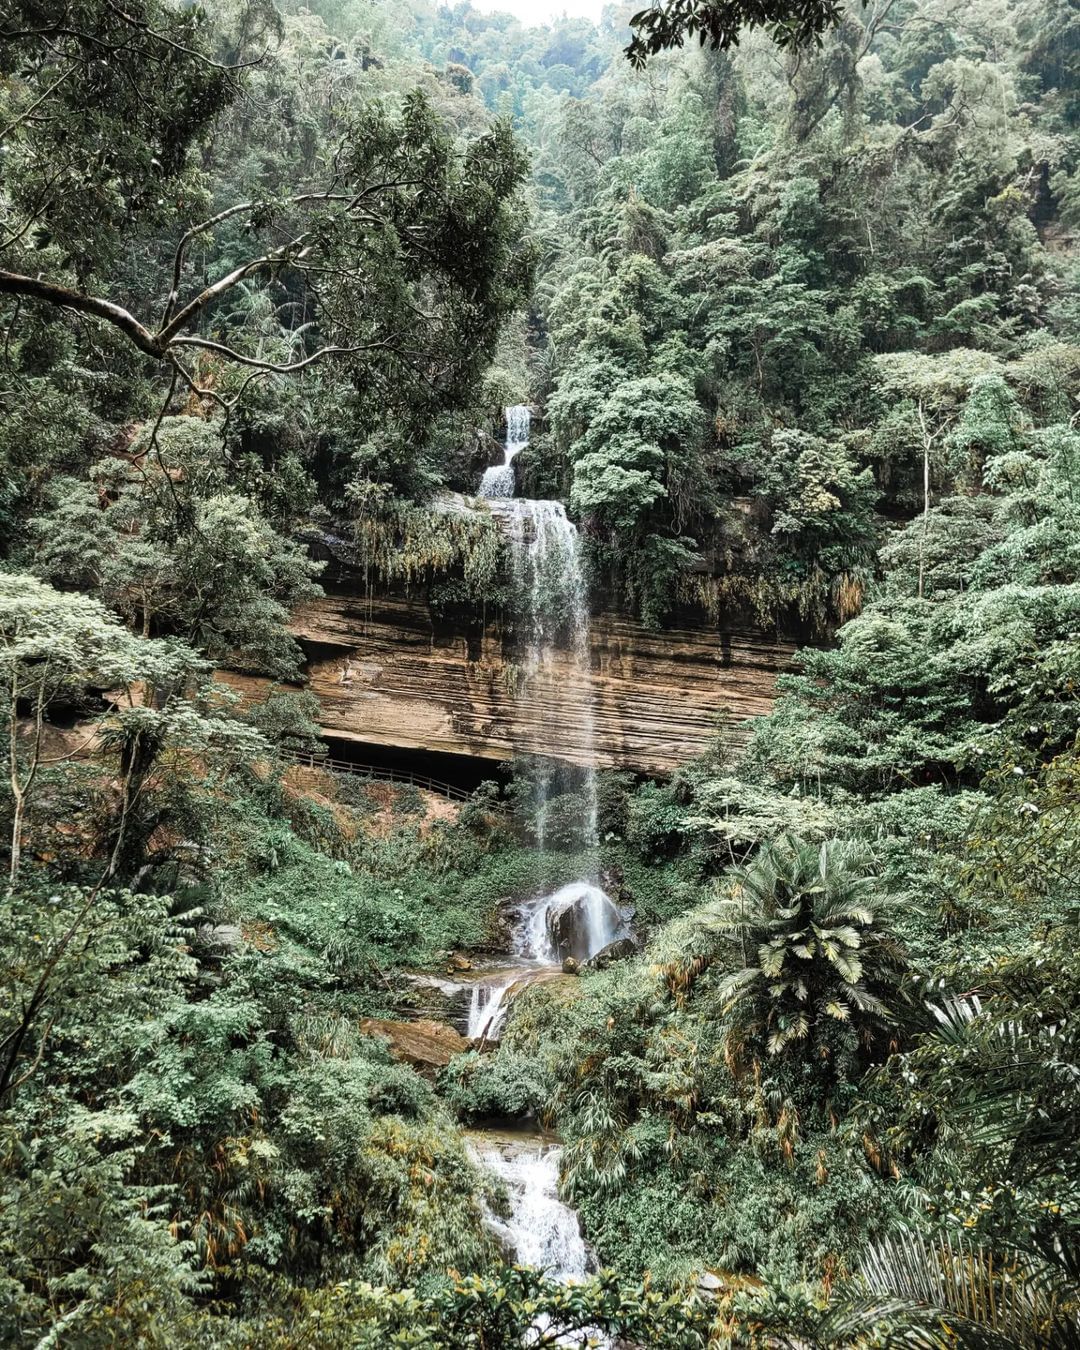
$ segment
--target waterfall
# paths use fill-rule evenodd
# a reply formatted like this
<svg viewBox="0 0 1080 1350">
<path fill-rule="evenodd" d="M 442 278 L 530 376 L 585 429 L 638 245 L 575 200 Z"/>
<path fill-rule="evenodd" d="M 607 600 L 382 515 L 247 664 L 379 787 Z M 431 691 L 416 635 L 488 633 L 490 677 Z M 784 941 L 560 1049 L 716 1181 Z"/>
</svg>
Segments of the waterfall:
<svg viewBox="0 0 1080 1350">
<path fill-rule="evenodd" d="M 577 1215 L 558 1198 L 559 1161 L 560 1149 L 551 1145 L 502 1147 L 482 1139 L 475 1148 L 480 1163 L 504 1182 L 510 1204 L 510 1216 L 504 1219 L 488 1214 L 487 1221 L 519 1264 L 531 1266 L 558 1280 L 566 1282 L 587 1278 L 590 1261 L 588 1249 L 582 1237 Z"/>
<path fill-rule="evenodd" d="M 511 976 L 497 983 L 482 984 L 478 982 L 473 985 L 466 1028 L 466 1034 L 470 1039 L 492 1041 L 499 1039 L 507 1007 L 509 994 L 514 984 L 522 980 L 520 973 L 514 972 Z"/>
<path fill-rule="evenodd" d="M 583 769 L 582 794 L 585 801 L 584 844 L 594 850 L 598 842 L 594 718 L 591 686 L 588 589 L 579 535 L 560 502 L 514 499 L 492 503 L 503 522 L 511 543 L 518 600 L 517 624 L 524 691 L 544 695 L 552 739 L 552 757 L 581 763 Z M 547 776 L 541 772 L 537 810 L 537 842 L 543 851 L 549 791 Z M 571 656 L 570 677 L 556 669 L 555 652 L 562 642 Z"/>
<path fill-rule="evenodd" d="M 610 897 L 598 886 L 585 882 L 574 882 L 542 899 L 525 917 L 520 930 L 528 956 L 535 961 L 561 964 L 567 955 L 582 964 L 620 937 L 629 935 L 622 915 Z"/>
<path fill-rule="evenodd" d="M 517 451 L 527 445 L 530 437 L 531 419 L 531 411 L 527 405 L 512 405 L 504 410 L 507 433 L 507 448 L 513 452 L 508 455 L 511 462 Z"/>
<path fill-rule="evenodd" d="M 519 672 L 518 697 L 532 699 L 550 735 L 550 760 L 579 766 L 581 774 L 580 839 L 594 859 L 589 877 L 521 906 L 515 930 L 514 954 L 521 964 L 472 984 L 465 1027 L 473 1040 L 491 1041 L 499 1038 L 511 998 L 525 984 L 557 974 L 568 957 L 582 964 L 628 931 L 624 918 L 610 898 L 595 884 L 598 816 L 591 667 L 589 594 L 580 538 L 561 502 L 514 498 L 513 460 L 529 441 L 530 409 L 520 404 L 505 410 L 507 429 L 503 465 L 486 471 L 480 488 L 510 543 L 515 596 L 514 637 Z M 553 772 L 542 760 L 538 772 L 535 830 L 539 850 L 545 849 Z"/>
<path fill-rule="evenodd" d="M 528 443 L 532 418 L 528 406 L 517 405 L 505 408 L 506 434 L 503 465 L 485 470 L 479 494 L 490 500 L 492 511 L 503 521 L 513 552 L 517 613 L 518 644 L 522 657 L 522 681 L 526 691 L 543 687 L 546 719 L 551 723 L 552 756 L 583 765 L 584 845 L 594 851 L 598 843 L 594 721 L 591 680 L 590 619 L 588 587 L 579 535 L 560 502 L 514 498 L 513 460 Z M 544 851 L 550 782 L 548 774 L 540 770 L 536 828 L 538 846 Z M 555 672 L 554 653 L 560 642 L 570 650 L 572 668 L 568 679 Z"/>
<path fill-rule="evenodd" d="M 526 405 L 515 405 L 505 408 L 506 437 L 504 443 L 504 457 L 502 465 L 489 467 L 483 475 L 479 490 L 480 497 L 491 499 L 513 498 L 515 487 L 515 476 L 512 468 L 515 457 L 528 445 L 531 422 L 531 411 Z"/>
<path fill-rule="evenodd" d="M 513 929 L 513 954 L 519 963 L 472 981 L 463 1031 L 472 1040 L 499 1041 L 512 999 L 524 988 L 561 972 L 563 962 L 568 956 L 582 965 L 616 940 L 631 936 L 628 921 L 609 896 L 598 886 L 580 880 L 521 905 Z"/>
</svg>

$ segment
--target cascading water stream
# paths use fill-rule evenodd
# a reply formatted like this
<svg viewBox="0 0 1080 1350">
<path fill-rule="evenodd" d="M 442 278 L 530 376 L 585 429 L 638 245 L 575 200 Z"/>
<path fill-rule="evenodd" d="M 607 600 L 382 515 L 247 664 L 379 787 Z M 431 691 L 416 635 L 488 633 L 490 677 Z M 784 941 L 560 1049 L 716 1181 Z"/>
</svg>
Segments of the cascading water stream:
<svg viewBox="0 0 1080 1350">
<path fill-rule="evenodd" d="M 515 480 L 512 461 L 528 445 L 532 413 L 526 405 L 514 405 L 505 409 L 506 433 L 503 464 L 489 467 L 482 477 L 479 492 L 480 497 L 491 499 L 510 498 L 514 496 Z"/>
<path fill-rule="evenodd" d="M 472 1151 L 482 1165 L 502 1180 L 510 1203 L 510 1215 L 505 1219 L 492 1214 L 487 1215 L 487 1222 L 519 1264 L 529 1265 L 562 1282 L 586 1278 L 591 1257 L 582 1236 L 576 1214 L 558 1198 L 560 1149 L 555 1145 L 512 1138 L 498 1139 L 474 1135 L 471 1141 Z"/>
<path fill-rule="evenodd" d="M 466 1031 L 467 1036 L 472 1040 L 492 1042 L 499 1039 L 505 1015 L 508 997 L 518 977 L 516 973 L 512 979 L 489 983 L 475 982 L 472 988 Z"/>
<path fill-rule="evenodd" d="M 476 1041 L 498 1041 L 511 1000 L 520 989 L 560 972 L 567 957 L 582 965 L 617 940 L 629 936 L 629 924 L 620 910 L 600 887 L 580 880 L 519 907 L 513 932 L 515 965 L 472 983 L 465 1034 Z"/>
<path fill-rule="evenodd" d="M 579 766 L 584 810 L 580 838 L 593 860 L 587 877 L 520 906 L 513 929 L 513 965 L 472 981 L 466 1030 L 481 1046 L 500 1037 L 510 1002 L 522 987 L 581 966 L 630 931 L 625 916 L 596 882 L 598 821 L 588 588 L 579 535 L 560 502 L 516 499 L 513 461 L 529 441 L 529 409 L 519 406 L 506 409 L 504 464 L 486 470 L 479 490 L 503 525 L 511 547 L 518 606 L 514 625 L 520 664 L 519 698 L 532 698 L 551 737 L 552 759 Z M 510 1207 L 509 1218 L 488 1217 L 516 1261 L 543 1269 L 560 1280 L 581 1279 L 588 1270 L 588 1254 L 576 1216 L 558 1197 L 559 1150 L 543 1143 L 526 1149 L 491 1137 L 475 1147 L 481 1162 L 504 1180 Z M 550 798 L 550 773 L 540 769 L 535 834 L 541 852 L 545 848 Z"/>
</svg>

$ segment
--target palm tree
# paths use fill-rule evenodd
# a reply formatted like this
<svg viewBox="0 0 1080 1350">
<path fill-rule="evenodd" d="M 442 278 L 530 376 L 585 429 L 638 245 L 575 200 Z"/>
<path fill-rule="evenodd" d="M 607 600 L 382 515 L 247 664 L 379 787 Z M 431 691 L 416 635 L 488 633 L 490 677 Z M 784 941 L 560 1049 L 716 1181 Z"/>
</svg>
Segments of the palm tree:
<svg viewBox="0 0 1080 1350">
<path fill-rule="evenodd" d="M 887 1092 L 866 1112 L 865 1129 L 879 1153 L 916 1174 L 928 1194 L 969 1194 L 979 1198 L 962 1218 L 990 1246 L 1010 1248 L 1027 1266 L 1044 1267 L 1070 1288 L 1075 1306 L 1080 1306 L 1080 1154 L 1076 1116 L 1080 1102 L 1080 958 L 1076 950 L 1074 922 L 1060 927 L 1015 956 L 997 957 L 966 977 L 976 985 L 960 995 L 947 992 L 935 981 L 926 1004 L 931 1020 L 909 1050 L 876 1072 L 875 1082 Z M 929 1125 L 933 1124 L 933 1151 L 926 1156 Z"/>
<path fill-rule="evenodd" d="M 865 1299 L 895 1299 L 894 1309 L 885 1320 L 895 1344 L 925 1345 L 937 1350 L 965 1347 L 976 1350 L 1038 1350 L 1050 1346 L 1068 1350 L 1080 1348 L 1080 1323 L 1076 1289 L 1057 1268 L 1028 1253 L 1006 1248 L 996 1252 L 955 1231 L 920 1232 L 914 1225 L 874 1244 L 861 1255 L 857 1280 L 837 1297 L 838 1309 L 849 1302 L 856 1307 Z M 937 1333 L 924 1340 L 916 1339 L 919 1330 Z"/>
<path fill-rule="evenodd" d="M 750 864 L 728 872 L 724 896 L 703 912 L 699 927 L 720 939 L 720 948 L 710 964 L 726 952 L 739 966 L 719 982 L 718 991 L 725 1013 L 733 1016 L 742 1033 L 752 1039 L 763 1037 L 768 1055 L 779 1056 L 798 1043 L 809 1043 L 827 1060 L 829 1031 L 839 1025 L 851 1027 L 865 1052 L 893 1021 L 887 1001 L 899 981 L 905 953 L 887 925 L 890 905 L 872 868 L 870 854 L 859 845 L 835 840 L 817 845 L 786 835 L 763 847 Z"/>
</svg>

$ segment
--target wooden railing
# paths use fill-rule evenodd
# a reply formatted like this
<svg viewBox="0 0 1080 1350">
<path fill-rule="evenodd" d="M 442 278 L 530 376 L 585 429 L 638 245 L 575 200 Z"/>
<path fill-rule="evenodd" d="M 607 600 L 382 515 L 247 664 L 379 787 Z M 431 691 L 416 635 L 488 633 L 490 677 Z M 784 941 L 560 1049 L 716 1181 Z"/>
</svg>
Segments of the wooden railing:
<svg viewBox="0 0 1080 1350">
<path fill-rule="evenodd" d="M 387 782 L 412 786 L 441 795 L 452 801 L 464 802 L 469 800 L 470 793 L 455 785 L 416 772 L 358 763 L 354 761 L 337 759 L 329 756 L 296 751 L 289 755 L 299 765 L 341 773 L 346 773 L 373 781 Z"/>
</svg>

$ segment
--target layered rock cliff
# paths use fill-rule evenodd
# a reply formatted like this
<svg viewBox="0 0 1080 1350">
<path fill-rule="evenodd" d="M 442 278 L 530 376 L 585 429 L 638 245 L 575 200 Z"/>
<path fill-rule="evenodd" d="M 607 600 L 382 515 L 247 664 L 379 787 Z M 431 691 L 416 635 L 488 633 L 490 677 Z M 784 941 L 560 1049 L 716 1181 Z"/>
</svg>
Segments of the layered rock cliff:
<svg viewBox="0 0 1080 1350">
<path fill-rule="evenodd" d="M 703 618 L 655 632 L 618 613 L 600 613 L 592 621 L 590 647 L 592 699 L 582 698 L 581 674 L 569 654 L 555 649 L 531 678 L 525 678 L 494 619 L 461 626 L 434 615 L 422 599 L 384 594 L 368 596 L 345 590 L 331 593 L 295 612 L 292 629 L 308 651 L 310 687 L 321 703 L 324 734 L 342 740 L 503 760 L 522 754 L 550 755 L 584 765 L 591 739 L 599 767 L 625 767 L 637 772 L 664 775 L 703 750 L 721 725 L 735 726 L 771 708 L 777 674 L 789 664 L 795 645 L 769 637 L 749 626 L 719 632 Z M 591 707 L 592 730 L 583 724 L 583 707 Z"/>
</svg>

